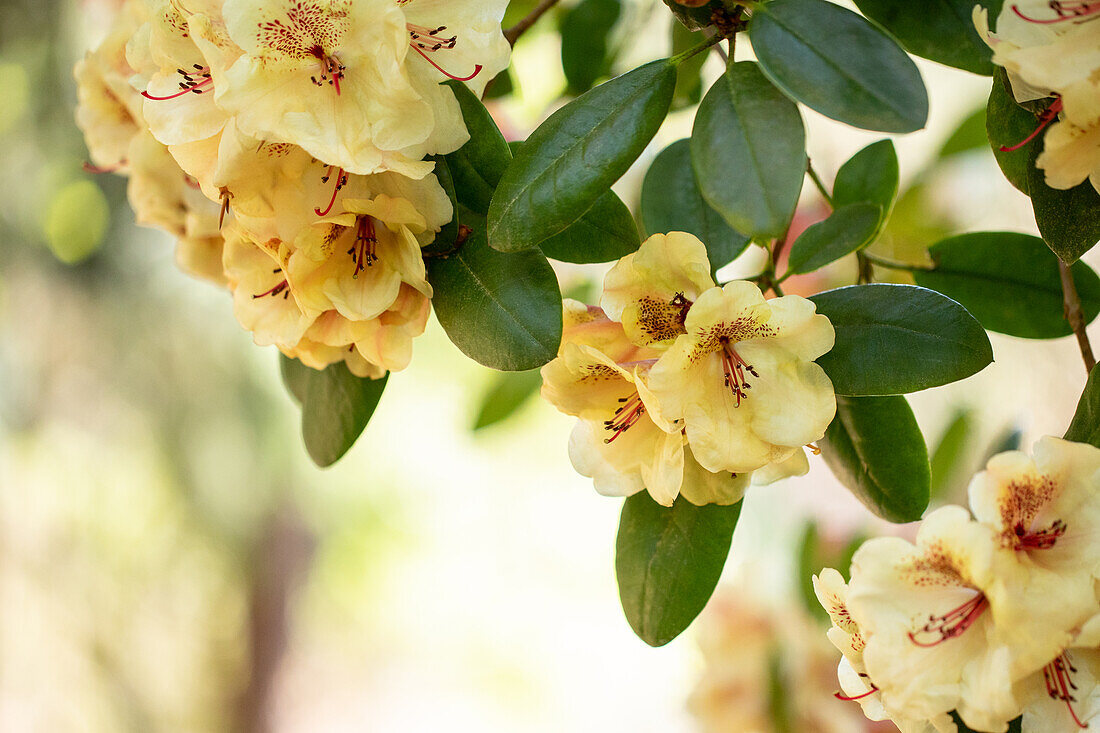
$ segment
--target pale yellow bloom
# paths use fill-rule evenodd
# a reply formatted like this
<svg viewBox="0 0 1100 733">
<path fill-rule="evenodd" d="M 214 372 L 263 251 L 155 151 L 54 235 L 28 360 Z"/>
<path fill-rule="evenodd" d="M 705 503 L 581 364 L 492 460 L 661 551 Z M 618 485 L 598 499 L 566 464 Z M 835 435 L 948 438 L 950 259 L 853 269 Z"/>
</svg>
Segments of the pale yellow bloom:
<svg viewBox="0 0 1100 733">
<path fill-rule="evenodd" d="M 1084 624 L 1068 648 L 1060 653 L 1045 667 L 1016 684 L 1016 693 L 1024 702 L 1022 733 L 1045 733 L 1049 731 L 1074 730 L 1093 727 L 1100 722 L 1100 616 L 1095 616 Z"/>
</svg>

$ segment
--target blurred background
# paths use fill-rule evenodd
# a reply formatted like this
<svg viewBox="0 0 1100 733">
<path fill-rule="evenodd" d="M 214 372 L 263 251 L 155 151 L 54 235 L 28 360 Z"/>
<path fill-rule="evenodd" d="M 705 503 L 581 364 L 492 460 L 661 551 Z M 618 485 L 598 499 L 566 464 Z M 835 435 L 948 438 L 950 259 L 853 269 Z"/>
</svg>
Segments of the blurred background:
<svg viewBox="0 0 1100 733">
<path fill-rule="evenodd" d="M 625 731 L 644 733 L 885 730 L 863 722 L 856 704 L 834 701 L 836 661 L 809 593 L 807 573 L 844 560 L 859 537 L 912 531 L 877 522 L 815 460 L 809 476 L 750 490 L 720 592 L 694 628 L 666 647 L 652 650 L 635 638 L 619 610 L 612 559 L 620 501 L 600 497 L 569 465 L 565 445 L 572 422 L 535 398 L 535 375 L 497 376 L 460 355 L 434 322 L 417 345 L 411 368 L 392 377 L 377 414 L 351 453 L 332 470 L 315 469 L 302 448 L 296 409 L 279 382 L 276 351 L 258 348 L 235 322 L 227 294 L 177 271 L 168 235 L 134 226 L 123 178 L 81 171 L 87 155 L 74 121 L 73 63 L 101 39 L 118 0 L 0 0 L 0 721 L 4 732 Z M 880 250 L 887 256 L 912 260 L 945 233 L 985 229 L 1035 231 L 1028 201 L 1002 179 L 984 143 L 981 116 L 990 81 L 921 61 L 933 106 L 928 130 L 898 140 L 904 193 Z M 1029 342 L 992 335 L 997 362 L 971 380 L 911 397 L 933 453 L 936 503 L 964 501 L 967 478 L 992 450 L 1064 432 L 1086 377 L 1073 341 Z M 566 96 L 557 28 L 570 7 L 565 1 L 516 46 L 512 93 L 489 102 L 506 136 L 520 139 Z M 611 74 L 668 52 L 671 16 L 657 0 L 626 2 L 612 37 L 620 51 Z M 811 158 L 827 181 L 853 152 L 879 138 L 806 113 Z M 636 202 L 642 174 L 659 149 L 690 132 L 692 109 L 675 112 L 643 158 L 616 188 L 627 202 Z M 604 268 L 569 266 L 559 270 L 566 291 L 596 293 Z M 853 280 L 854 265 L 845 261 L 787 290 L 808 293 Z M 807 223 L 826 214 L 809 185 L 799 215 Z M 751 252 L 725 272 L 752 272 Z M 707 82 L 721 72 L 714 55 L 703 66 Z M 520 1 L 505 24 L 532 5 Z"/>
</svg>

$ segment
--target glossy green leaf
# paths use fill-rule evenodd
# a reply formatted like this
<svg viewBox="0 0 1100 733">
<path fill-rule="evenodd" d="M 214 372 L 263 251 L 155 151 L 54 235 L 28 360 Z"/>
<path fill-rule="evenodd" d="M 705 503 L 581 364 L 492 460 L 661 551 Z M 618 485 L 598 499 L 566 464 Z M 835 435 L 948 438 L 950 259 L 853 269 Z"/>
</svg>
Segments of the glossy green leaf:
<svg viewBox="0 0 1100 733">
<path fill-rule="evenodd" d="M 749 243 L 749 238 L 731 228 L 721 216 L 708 205 L 698 187 L 691 161 L 689 140 L 682 139 L 666 147 L 654 160 L 646 174 L 642 185 L 640 213 L 646 235 L 682 231 L 694 234 L 706 247 L 713 274 L 719 268 L 732 261 L 746 249 Z"/>
<path fill-rule="evenodd" d="M 1100 194 L 1088 179 L 1070 190 L 1057 190 L 1046 185 L 1044 172 L 1034 166 L 1035 159 L 1042 150 L 1036 144 L 1032 149 L 1031 166 L 1028 170 L 1028 191 L 1031 198 L 1037 226 L 1044 241 L 1065 263 L 1074 263 L 1100 240 Z"/>
<path fill-rule="evenodd" d="M 1100 369 L 1094 367 L 1091 371 L 1085 388 L 1079 401 L 1077 409 L 1064 438 L 1076 442 L 1087 443 L 1100 448 Z"/>
<path fill-rule="evenodd" d="M 978 3 L 973 0 L 925 0 L 921 2 L 910 0 L 854 0 L 857 6 L 864 15 L 886 28 L 913 54 L 950 66 L 987 76 L 993 73 L 992 52 L 977 33 L 972 18 L 972 8 Z M 985 0 L 979 4 L 989 9 L 991 18 L 996 18 L 1002 4 L 1001 0 Z"/>
<path fill-rule="evenodd" d="M 319 467 L 327 467 L 337 462 L 351 447 L 366 427 L 378 404 L 388 379 L 388 374 L 379 380 L 359 378 L 350 372 L 344 362 L 335 363 L 322 370 L 316 370 L 281 355 L 281 369 L 286 386 L 302 405 L 302 430 L 305 446 L 311 458 Z"/>
<path fill-rule="evenodd" d="M 507 143 L 484 105 L 463 83 L 448 80 L 447 84 L 454 91 L 460 105 L 470 138 L 460 149 L 445 156 L 455 188 L 458 201 L 473 211 L 483 215 L 487 212 L 495 189 L 501 177 L 511 161 L 512 156 Z"/>
<path fill-rule="evenodd" d="M 975 423 L 973 411 L 966 409 L 957 411 L 932 451 L 930 458 L 931 472 L 931 493 L 933 497 L 948 497 L 956 482 L 961 478 L 968 454 L 968 449 L 974 437 Z"/>
<path fill-rule="evenodd" d="M 695 105 L 701 100 L 703 91 L 702 68 L 708 56 L 708 53 L 698 53 L 680 63 L 677 68 L 677 77 L 671 109 L 676 110 Z M 702 34 L 690 31 L 681 23 L 673 19 L 670 24 L 672 55 L 674 56 L 699 44 L 703 39 Z"/>
<path fill-rule="evenodd" d="M 832 195 L 835 207 L 840 207 L 860 202 L 876 204 L 881 207 L 882 219 L 888 219 L 898 194 L 900 177 L 898 160 L 893 141 L 881 140 L 869 145 L 858 152 L 842 165 L 836 176 Z"/>
<path fill-rule="evenodd" d="M 789 254 L 788 272 L 792 274 L 809 273 L 870 244 L 877 232 L 882 215 L 880 205 L 865 203 L 855 203 L 837 208 L 829 217 L 808 227 L 793 244 Z"/>
<path fill-rule="evenodd" d="M 986 129 L 989 142 L 996 160 L 1006 178 L 1015 188 L 1027 194 L 1029 190 L 1028 172 L 1033 142 L 1016 150 L 1002 150 L 1002 148 L 1014 148 L 1031 135 L 1039 124 L 1036 116 L 1016 103 L 1011 91 L 1004 69 L 996 69 L 986 111 Z"/>
<path fill-rule="evenodd" d="M 957 733 L 981 733 L 980 731 L 976 731 L 966 726 L 956 711 L 951 711 L 951 717 L 957 728 Z M 1022 733 L 1022 717 L 1019 717 L 1009 722 L 1006 733 Z"/>
<path fill-rule="evenodd" d="M 609 190 L 599 197 L 590 209 L 576 221 L 561 232 L 543 241 L 539 247 L 546 256 L 556 260 L 580 264 L 608 262 L 618 259 L 637 250 L 641 241 L 636 223 L 629 209 L 615 193 Z"/>
<path fill-rule="evenodd" d="M 912 60 L 893 39 L 858 14 L 824 0 L 774 0 L 756 7 L 748 30 L 753 49 L 765 74 L 792 98 L 830 118 L 864 129 L 900 133 L 913 132 L 926 126 L 928 111 L 928 97 L 920 74 Z"/>
<path fill-rule="evenodd" d="M 932 246 L 929 251 L 936 264 L 934 270 L 913 273 L 917 284 L 937 291 L 959 302 L 989 330 L 1024 338 L 1045 339 L 1070 335 L 1073 331 L 1064 316 L 1062 291 L 1058 259 L 1039 238 L 1024 234 L 1004 232 L 980 232 L 951 237 Z M 1100 279 L 1086 264 L 1078 262 L 1071 269 L 1080 296 L 1085 317 L 1090 323 L 1100 312 Z"/>
<path fill-rule="evenodd" d="M 910 407 L 903 396 L 881 397 L 838 397 L 836 417 L 819 444 L 824 459 L 835 476 L 870 510 L 886 520 L 897 523 L 911 522 L 920 519 L 928 505 L 930 496 L 930 471 L 928 454 L 924 439 Z"/>
<path fill-rule="evenodd" d="M 466 355 L 484 365 L 502 371 L 520 371 L 536 368 L 550 361 L 556 354 L 562 336 L 562 316 L 561 299 L 555 274 L 541 252 L 500 253 L 487 246 L 483 227 L 479 226 L 453 255 L 428 260 L 428 278 L 434 289 L 433 306 L 438 319 L 452 341 Z"/>
<path fill-rule="evenodd" d="M 502 176 L 488 213 L 488 242 L 497 250 L 509 252 L 530 248 L 565 229 L 582 215 L 624 174 L 655 134 L 669 110 L 676 79 L 676 68 L 665 59 L 644 65 L 596 87 L 555 112 L 533 132 Z"/>
<path fill-rule="evenodd" d="M 731 506 L 709 505 L 698 507 L 681 497 L 670 507 L 663 507 L 652 500 L 647 492 L 643 491 L 626 499 L 621 517 L 616 545 L 616 573 L 621 602 L 627 619 L 637 635 L 648 644 L 655 647 L 666 644 L 686 629 L 701 611 L 712 594 L 728 555 L 741 507 L 740 502 Z"/>
<path fill-rule="evenodd" d="M 448 251 L 453 248 L 458 239 L 461 225 L 459 205 L 453 179 L 446 156 L 439 155 L 429 158 L 435 162 L 435 168 L 434 173 L 440 185 L 447 194 L 454 213 L 450 222 L 443 226 L 432 242 L 422 248 L 424 254 L 432 254 Z"/>
<path fill-rule="evenodd" d="M 510 66 L 497 74 L 486 86 L 483 99 L 498 99 L 512 94 L 515 90 L 515 84 Z"/>
<path fill-rule="evenodd" d="M 689 7 L 673 0 L 663 0 L 665 4 L 672 12 L 675 17 L 689 30 L 696 31 L 712 25 L 712 13 L 723 10 L 722 0 L 714 0 L 699 7 Z"/>
<path fill-rule="evenodd" d="M 501 422 L 512 416 L 538 392 L 542 383 L 541 375 L 539 369 L 516 372 L 503 372 L 496 374 L 488 390 L 483 397 L 473 427 L 475 431 Z"/>
<path fill-rule="evenodd" d="M 731 65 L 706 93 L 696 115 L 690 146 L 692 162 L 699 188 L 708 204 L 721 214 L 733 229 L 757 239 L 781 237 L 791 219 L 802 187 L 806 169 L 805 134 L 798 108 L 767 80 L 754 62 L 740 62 Z"/>
<path fill-rule="evenodd" d="M 909 285 L 871 284 L 845 287 L 812 296 L 818 311 L 829 318 L 836 332 L 836 341 L 833 350 L 816 360 L 829 376 L 838 395 L 854 396 L 902 394 L 939 386 L 971 376 L 992 362 L 993 354 L 987 335 L 979 322 L 958 303 L 931 290 Z"/>
<path fill-rule="evenodd" d="M 566 12 L 560 24 L 561 44 L 561 58 L 569 93 L 580 94 L 587 91 L 602 77 L 609 73 L 613 59 L 613 53 L 609 42 L 611 31 L 621 15 L 621 0 L 582 0 Z"/>
</svg>

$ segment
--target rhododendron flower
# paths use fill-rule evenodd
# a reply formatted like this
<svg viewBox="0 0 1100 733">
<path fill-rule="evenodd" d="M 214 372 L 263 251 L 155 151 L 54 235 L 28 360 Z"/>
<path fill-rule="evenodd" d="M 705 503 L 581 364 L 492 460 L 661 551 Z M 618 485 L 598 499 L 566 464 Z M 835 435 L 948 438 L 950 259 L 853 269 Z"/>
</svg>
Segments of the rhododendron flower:
<svg viewBox="0 0 1100 733">
<path fill-rule="evenodd" d="M 821 438 L 835 414 L 836 404 L 831 381 L 814 361 L 833 347 L 834 331 L 827 318 L 817 314 L 814 303 L 794 295 L 766 301 L 755 283 L 739 281 L 705 291 L 690 307 L 684 320 L 685 331 L 660 358 L 649 373 L 649 384 L 665 420 L 682 420 L 695 457 L 708 471 L 750 472 L 771 463 L 784 461 L 803 446 Z"/>
<path fill-rule="evenodd" d="M 1025 704 L 1022 721 L 1022 733 L 1032 733 L 1089 728 L 1095 723 L 1100 723 L 1100 616 L 1095 616 L 1084 624 L 1068 648 L 1057 655 L 1049 664 L 1016 684 L 1015 693 Z"/>
</svg>

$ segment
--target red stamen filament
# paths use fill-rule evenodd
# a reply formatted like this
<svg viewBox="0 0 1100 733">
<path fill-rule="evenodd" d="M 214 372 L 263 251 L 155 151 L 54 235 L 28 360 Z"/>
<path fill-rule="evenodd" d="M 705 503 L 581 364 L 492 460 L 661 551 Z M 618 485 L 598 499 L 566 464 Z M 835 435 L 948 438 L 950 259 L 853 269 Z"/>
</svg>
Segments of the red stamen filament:
<svg viewBox="0 0 1100 733">
<path fill-rule="evenodd" d="M 311 81 L 318 86 L 323 86 L 327 84 L 334 87 L 337 96 L 341 94 L 340 80 L 344 78 L 346 67 L 334 56 L 328 54 L 319 46 L 314 46 L 309 52 L 321 62 L 321 77 L 311 76 Z"/>
<path fill-rule="evenodd" d="M 282 281 L 267 291 L 252 296 L 253 299 L 256 299 L 268 296 L 274 297 L 282 293 L 285 300 L 291 292 L 288 289 L 288 280 L 284 279 Z M 281 270 L 275 270 L 276 273 Z"/>
<path fill-rule="evenodd" d="M 637 423 L 645 413 L 645 407 L 636 391 L 634 394 L 628 397 L 619 399 L 620 406 L 615 411 L 615 416 L 611 419 L 604 421 L 604 429 L 615 432 L 611 437 L 604 440 L 607 445 L 611 443 L 633 425 Z"/>
<path fill-rule="evenodd" d="M 438 35 L 447 29 L 445 25 L 432 29 L 410 24 L 406 24 L 411 38 L 410 47 L 422 56 L 431 65 L 450 79 L 464 82 L 469 81 L 476 77 L 482 70 L 482 65 L 476 64 L 473 73 L 465 77 L 459 77 L 451 74 L 430 58 L 428 54 L 443 50 L 450 50 L 454 48 L 457 42 L 457 36 L 452 36 L 448 38 L 443 38 Z"/>
<path fill-rule="evenodd" d="M 1016 4 L 1012 6 L 1013 12 L 1020 18 L 1028 22 L 1039 24 L 1055 24 L 1071 20 L 1077 20 L 1086 19 L 1100 13 L 1100 2 L 1088 2 L 1081 0 L 1053 0 L 1047 5 L 1059 15 L 1055 18 L 1047 19 L 1033 18 L 1024 14 Z"/>
<path fill-rule="evenodd" d="M 347 253 L 353 256 L 355 267 L 352 279 L 357 279 L 359 273 L 367 267 L 371 267 L 378 258 L 376 252 L 377 240 L 373 217 L 368 216 L 360 216 L 357 221 L 357 230 L 355 243 Z"/>
<path fill-rule="evenodd" d="M 867 692 L 854 696 L 847 696 L 840 692 L 834 693 L 834 697 L 839 700 L 846 701 L 857 701 L 870 696 L 879 690 L 876 685 L 870 682 L 868 674 L 863 673 L 859 673 L 859 677 L 865 679 L 870 688 Z"/>
<path fill-rule="evenodd" d="M 336 171 L 336 183 L 330 201 L 327 206 L 323 211 L 319 208 L 315 208 L 315 214 L 319 216 L 325 216 L 332 210 L 339 191 L 348 183 L 348 177 L 344 170 L 335 166 L 329 166 L 328 171 L 321 179 L 322 183 L 327 183 L 332 176 L 335 169 Z"/>
<path fill-rule="evenodd" d="M 1015 533 L 1018 538 L 1015 550 L 1049 549 L 1055 546 L 1057 540 L 1067 532 L 1067 525 L 1063 520 L 1058 519 L 1045 529 L 1031 532 L 1027 532 L 1021 523 L 1016 525 Z"/>
<path fill-rule="evenodd" d="M 741 358 L 727 338 L 721 338 L 720 342 L 722 346 L 722 358 L 725 378 L 724 384 L 733 394 L 736 400 L 735 407 L 739 407 L 742 400 L 747 398 L 747 390 L 752 388 L 747 382 L 746 371 L 754 377 L 760 377 L 754 368 Z"/>
<path fill-rule="evenodd" d="M 1063 653 L 1043 669 L 1046 688 L 1049 696 L 1053 699 L 1065 702 L 1072 718 L 1078 727 L 1082 729 L 1089 728 L 1088 724 L 1081 721 L 1072 706 L 1076 699 L 1072 692 L 1077 690 L 1077 686 L 1072 682 L 1071 674 L 1078 672 L 1072 665 L 1067 655 Z"/>
<path fill-rule="evenodd" d="M 178 98 L 189 93 L 202 94 L 205 87 L 213 83 L 209 68 L 195 64 L 194 67 L 196 71 L 190 72 L 177 68 L 177 72 L 184 78 L 179 84 L 181 91 L 167 96 L 156 96 L 142 90 L 141 95 L 147 99 L 155 101 L 165 101 Z"/>
<path fill-rule="evenodd" d="M 1061 98 L 1057 98 L 1039 117 L 1039 125 L 1033 132 L 1020 142 L 1012 146 L 1002 146 L 998 149 L 1002 152 L 1014 152 L 1024 147 L 1033 140 L 1056 119 L 1059 112 L 1061 112 L 1063 105 Z"/>
<path fill-rule="evenodd" d="M 103 167 L 97 166 L 89 162 L 85 162 L 82 164 L 82 168 L 85 172 L 93 174 L 101 174 L 117 172 L 127 165 L 127 160 L 124 159 L 115 165 Z"/>
<path fill-rule="evenodd" d="M 909 632 L 908 636 L 912 642 L 918 646 L 928 648 L 962 635 L 981 615 L 988 608 L 989 604 L 984 594 L 979 593 L 970 600 L 942 616 L 930 616 L 927 624 L 916 632 Z M 918 635 L 931 635 L 935 637 L 932 641 L 925 642 L 918 639 Z"/>
</svg>

